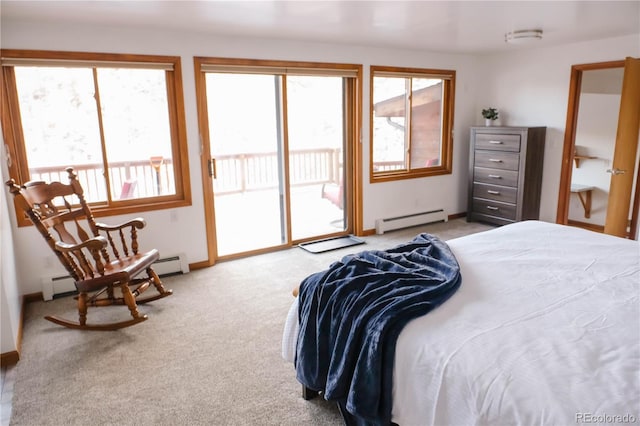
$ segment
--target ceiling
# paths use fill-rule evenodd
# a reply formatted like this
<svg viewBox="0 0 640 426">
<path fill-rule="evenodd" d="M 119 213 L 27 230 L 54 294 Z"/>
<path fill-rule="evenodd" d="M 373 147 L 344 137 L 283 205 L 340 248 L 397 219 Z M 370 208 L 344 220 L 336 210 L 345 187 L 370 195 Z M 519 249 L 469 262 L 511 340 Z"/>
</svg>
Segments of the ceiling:
<svg viewBox="0 0 640 426">
<path fill-rule="evenodd" d="M 459 53 L 487 53 L 526 48 L 532 46 L 550 46 L 589 40 L 638 34 L 640 47 L 640 1 L 371 1 L 300 0 L 294 1 L 22 1 L 1 0 L 0 17 L 3 23 L 11 21 L 55 22 L 70 25 L 82 24 L 192 31 L 218 35 L 259 37 L 412 49 Z M 543 29 L 544 38 L 530 45 L 507 45 L 504 40 L 506 32 L 526 29 Z"/>
</svg>

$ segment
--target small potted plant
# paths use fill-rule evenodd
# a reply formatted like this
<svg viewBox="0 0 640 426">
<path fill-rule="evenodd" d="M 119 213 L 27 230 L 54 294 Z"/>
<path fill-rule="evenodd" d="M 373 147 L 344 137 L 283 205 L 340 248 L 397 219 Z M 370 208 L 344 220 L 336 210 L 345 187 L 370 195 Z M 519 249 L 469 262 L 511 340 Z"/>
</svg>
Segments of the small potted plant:
<svg viewBox="0 0 640 426">
<path fill-rule="evenodd" d="M 482 115 L 485 119 L 485 125 L 487 126 L 491 126 L 493 121 L 498 119 L 499 114 L 496 108 L 487 108 L 482 110 Z"/>
</svg>

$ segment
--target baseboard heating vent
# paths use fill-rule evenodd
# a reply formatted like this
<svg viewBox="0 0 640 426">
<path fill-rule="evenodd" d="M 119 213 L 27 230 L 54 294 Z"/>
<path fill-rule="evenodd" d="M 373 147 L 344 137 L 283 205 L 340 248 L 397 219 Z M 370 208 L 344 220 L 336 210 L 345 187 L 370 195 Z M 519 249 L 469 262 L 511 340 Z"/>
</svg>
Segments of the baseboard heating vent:
<svg viewBox="0 0 640 426">
<path fill-rule="evenodd" d="M 377 234 L 383 234 L 384 232 L 420 225 L 437 222 L 448 221 L 448 217 L 444 209 L 439 209 L 435 210 L 390 218 L 376 220 L 375 225 Z"/>
<path fill-rule="evenodd" d="M 159 259 L 158 261 L 154 262 L 153 267 L 154 270 L 160 277 L 181 274 L 185 274 L 189 272 L 189 267 L 186 261 L 186 254 L 180 254 L 178 255 L 172 256 Z"/>
<path fill-rule="evenodd" d="M 63 276 L 49 277 L 42 277 L 42 289 L 43 299 L 46 301 L 52 300 L 56 296 L 62 296 L 77 292 L 76 291 L 74 281 L 68 274 Z"/>
<path fill-rule="evenodd" d="M 46 301 L 52 300 L 57 297 L 65 296 L 76 292 L 74 281 L 69 275 L 52 277 L 42 277 L 42 289 L 43 299 Z M 153 264 L 154 271 L 161 277 L 169 276 L 188 273 L 189 269 L 185 253 L 173 256 L 165 257 L 160 259 Z"/>
</svg>

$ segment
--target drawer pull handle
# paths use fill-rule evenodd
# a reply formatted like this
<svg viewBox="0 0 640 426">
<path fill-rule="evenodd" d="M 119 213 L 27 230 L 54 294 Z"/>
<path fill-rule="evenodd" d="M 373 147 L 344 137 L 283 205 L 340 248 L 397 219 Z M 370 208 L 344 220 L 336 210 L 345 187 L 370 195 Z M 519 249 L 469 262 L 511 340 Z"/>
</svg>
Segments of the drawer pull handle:
<svg viewBox="0 0 640 426">
<path fill-rule="evenodd" d="M 500 159 L 491 159 L 493 158 L 489 159 L 490 162 L 501 163 L 502 163 L 502 160 Z"/>
<path fill-rule="evenodd" d="M 498 175 L 489 174 L 488 177 L 494 179 L 501 179 L 501 177 L 502 176 Z"/>
<path fill-rule="evenodd" d="M 491 206 L 487 206 L 485 207 L 489 210 L 493 210 L 496 211 L 500 209 L 497 207 Z"/>
<path fill-rule="evenodd" d="M 503 142 L 502 141 L 490 140 L 489 143 L 492 144 L 503 144 Z"/>
<path fill-rule="evenodd" d="M 500 195 L 500 192 L 498 191 L 492 190 L 488 190 L 486 191 L 490 194 L 496 195 Z"/>
</svg>

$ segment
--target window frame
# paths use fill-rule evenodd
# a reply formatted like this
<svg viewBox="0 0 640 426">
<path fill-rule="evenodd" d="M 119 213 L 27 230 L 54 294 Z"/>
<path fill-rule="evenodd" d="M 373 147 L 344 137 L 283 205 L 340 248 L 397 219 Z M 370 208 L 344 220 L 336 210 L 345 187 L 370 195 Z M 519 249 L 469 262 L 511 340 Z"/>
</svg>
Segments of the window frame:
<svg viewBox="0 0 640 426">
<path fill-rule="evenodd" d="M 1 93 L 2 123 L 8 167 L 9 177 L 19 184 L 23 184 L 31 179 L 28 164 L 21 119 L 14 65 L 22 61 L 30 65 L 39 64 L 43 66 L 59 65 L 66 61 L 71 65 L 80 64 L 94 70 L 102 65 L 127 64 L 144 69 L 157 68 L 158 64 L 163 64 L 167 93 L 168 114 L 175 188 L 175 194 L 123 200 L 108 200 L 91 203 L 92 212 L 97 217 L 119 215 L 188 206 L 192 204 L 191 197 L 190 180 L 182 79 L 181 60 L 179 56 L 169 56 L 105 53 L 55 51 L 1 49 L 0 54 L 2 61 L 0 68 Z M 27 217 L 16 209 L 18 226 L 27 226 L 31 224 Z M 101 123 L 99 131 L 103 132 Z"/>
<path fill-rule="evenodd" d="M 455 93 L 455 84 L 456 70 L 450 70 L 414 68 L 382 66 L 372 65 L 369 70 L 370 89 L 369 110 L 370 114 L 369 127 L 370 131 L 369 152 L 369 183 L 375 183 L 442 175 L 451 174 L 453 161 L 453 136 Z M 406 169 L 375 172 L 374 167 L 374 105 L 374 78 L 382 75 L 386 77 L 409 78 L 437 78 L 443 80 L 443 93 L 441 115 L 441 160 L 439 165 L 412 169 L 409 153 L 404 154 L 408 166 Z M 406 119 L 410 133 L 411 131 L 411 122 L 412 106 L 409 102 Z"/>
</svg>

